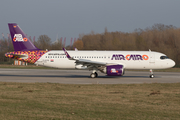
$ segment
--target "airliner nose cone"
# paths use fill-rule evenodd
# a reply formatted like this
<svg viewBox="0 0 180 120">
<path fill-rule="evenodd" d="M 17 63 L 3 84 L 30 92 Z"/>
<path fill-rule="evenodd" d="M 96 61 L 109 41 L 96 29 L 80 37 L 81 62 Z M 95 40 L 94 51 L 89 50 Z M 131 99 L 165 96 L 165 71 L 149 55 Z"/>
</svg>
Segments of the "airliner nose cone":
<svg viewBox="0 0 180 120">
<path fill-rule="evenodd" d="M 172 59 L 172 67 L 176 66 L 175 65 L 175 63 Z"/>
<path fill-rule="evenodd" d="M 169 63 L 169 67 L 174 67 L 175 65 L 175 63 L 172 59 Z"/>
</svg>

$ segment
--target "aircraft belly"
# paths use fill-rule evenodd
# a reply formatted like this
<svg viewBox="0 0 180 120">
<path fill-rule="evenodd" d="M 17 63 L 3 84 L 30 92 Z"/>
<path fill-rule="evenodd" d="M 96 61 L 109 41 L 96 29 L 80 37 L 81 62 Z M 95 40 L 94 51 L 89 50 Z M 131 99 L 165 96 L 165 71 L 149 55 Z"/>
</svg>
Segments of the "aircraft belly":
<svg viewBox="0 0 180 120">
<path fill-rule="evenodd" d="M 40 59 L 42 60 L 38 60 L 35 64 L 36 64 L 49 67 L 60 68 L 73 68 L 74 69 L 75 68 L 75 64 L 74 61 L 62 59 L 55 59 L 51 60 L 53 59 L 49 60 L 45 60 L 47 61 Z"/>
<path fill-rule="evenodd" d="M 75 62 L 70 60 L 59 60 L 58 62 L 57 60 L 57 65 L 55 65 L 59 68 L 75 68 Z"/>
<path fill-rule="evenodd" d="M 126 67 L 124 68 L 127 69 L 150 69 L 149 62 L 147 61 L 127 61 L 124 63 Z"/>
</svg>

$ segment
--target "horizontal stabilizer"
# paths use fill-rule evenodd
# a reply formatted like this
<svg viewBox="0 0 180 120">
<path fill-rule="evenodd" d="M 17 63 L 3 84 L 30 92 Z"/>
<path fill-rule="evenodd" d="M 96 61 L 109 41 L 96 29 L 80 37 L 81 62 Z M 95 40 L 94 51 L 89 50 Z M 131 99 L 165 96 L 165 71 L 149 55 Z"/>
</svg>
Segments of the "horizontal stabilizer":
<svg viewBox="0 0 180 120">
<path fill-rule="evenodd" d="M 7 56 L 13 56 L 11 57 L 16 58 L 17 57 L 18 58 L 27 59 L 28 57 L 28 55 L 24 55 L 14 54 L 7 53 L 7 54 L 4 55 Z"/>
</svg>

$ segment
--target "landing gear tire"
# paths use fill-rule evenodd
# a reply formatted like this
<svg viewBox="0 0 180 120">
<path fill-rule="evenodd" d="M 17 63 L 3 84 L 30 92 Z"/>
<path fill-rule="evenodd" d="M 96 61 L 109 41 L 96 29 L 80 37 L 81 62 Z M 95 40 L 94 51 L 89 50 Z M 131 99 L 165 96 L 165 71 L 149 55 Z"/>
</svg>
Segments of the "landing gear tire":
<svg viewBox="0 0 180 120">
<path fill-rule="evenodd" d="M 153 73 L 151 76 L 150 74 L 150 78 L 154 78 L 154 77 Z"/>
<path fill-rule="evenodd" d="M 96 71 L 95 73 L 95 77 L 98 77 L 98 75 Z"/>
<path fill-rule="evenodd" d="M 154 78 L 153 71 L 154 70 L 150 69 L 150 76 L 148 77 L 153 78 Z"/>
<path fill-rule="evenodd" d="M 93 73 L 90 75 L 91 78 L 95 78 L 99 75 L 96 73 L 97 72 Z"/>
<path fill-rule="evenodd" d="M 90 76 L 91 78 L 95 78 L 96 76 L 95 72 L 94 74 L 93 72 Z"/>
</svg>

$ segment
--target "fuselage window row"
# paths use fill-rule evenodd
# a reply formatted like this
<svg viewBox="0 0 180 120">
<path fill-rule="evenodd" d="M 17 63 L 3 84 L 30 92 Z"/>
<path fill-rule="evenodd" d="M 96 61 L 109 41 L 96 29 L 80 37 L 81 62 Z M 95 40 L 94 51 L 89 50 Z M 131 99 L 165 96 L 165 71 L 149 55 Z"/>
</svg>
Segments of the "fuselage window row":
<svg viewBox="0 0 180 120">
<path fill-rule="evenodd" d="M 100 57 L 96 56 L 74 56 L 71 58 L 105 58 L 107 57 L 102 57 L 98 56 Z M 47 56 L 44 58 L 68 58 L 65 56 Z M 108 58 L 110 58 L 109 56 Z"/>
</svg>

